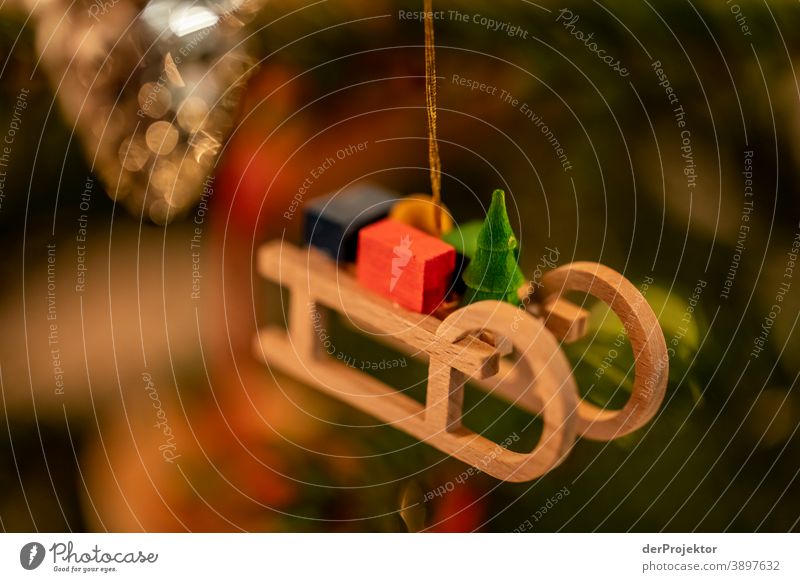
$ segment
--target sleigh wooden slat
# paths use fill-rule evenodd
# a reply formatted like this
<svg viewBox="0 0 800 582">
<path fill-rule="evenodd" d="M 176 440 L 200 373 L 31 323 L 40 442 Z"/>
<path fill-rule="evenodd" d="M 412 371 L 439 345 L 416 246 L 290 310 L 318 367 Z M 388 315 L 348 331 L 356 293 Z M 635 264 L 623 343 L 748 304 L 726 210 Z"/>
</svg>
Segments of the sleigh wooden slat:
<svg viewBox="0 0 800 582">
<path fill-rule="evenodd" d="M 494 300 L 476 302 L 448 313 L 444 319 L 409 311 L 360 286 L 351 274 L 312 249 L 300 249 L 278 240 L 261 247 L 258 257 L 259 274 L 289 290 L 287 327 L 270 327 L 261 331 L 254 341 L 254 353 L 272 368 L 292 376 L 439 449 L 495 477 L 511 481 L 528 481 L 548 472 L 564 459 L 578 436 L 608 441 L 638 429 L 651 419 L 663 401 L 668 371 L 666 345 L 655 315 L 634 286 L 620 274 L 598 263 L 571 263 L 544 274 L 536 306 L 529 310 Z M 588 313 L 562 296 L 569 291 L 589 293 L 608 303 L 623 322 L 637 359 L 632 395 L 621 410 L 605 410 L 580 399 L 571 368 L 561 348 L 561 342 L 574 340 L 585 333 Z M 327 355 L 318 332 L 325 315 L 320 306 L 339 313 L 350 325 L 370 338 L 429 362 L 425 405 L 373 377 Z M 528 453 L 512 452 L 462 426 L 464 385 L 469 381 L 484 390 L 542 418 L 543 428 L 538 444 Z"/>
</svg>

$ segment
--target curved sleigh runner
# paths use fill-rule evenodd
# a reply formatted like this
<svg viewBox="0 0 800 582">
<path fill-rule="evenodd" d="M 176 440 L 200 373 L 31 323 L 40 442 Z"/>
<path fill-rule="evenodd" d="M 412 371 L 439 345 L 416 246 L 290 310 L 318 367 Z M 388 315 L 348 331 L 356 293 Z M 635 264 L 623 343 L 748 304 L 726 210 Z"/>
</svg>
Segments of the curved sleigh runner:
<svg viewBox="0 0 800 582">
<path fill-rule="evenodd" d="M 571 263 L 545 274 L 538 304 L 542 317 L 508 303 L 491 300 L 479 301 L 453 311 L 443 319 L 407 310 L 386 298 L 364 289 L 353 276 L 314 249 L 300 249 L 288 243 L 275 241 L 262 246 L 257 259 L 260 275 L 290 290 L 287 328 L 269 327 L 259 332 L 254 348 L 257 356 L 271 366 L 355 407 L 499 479 L 518 482 L 529 481 L 546 473 L 565 459 L 577 436 L 606 441 L 635 431 L 651 419 L 664 399 L 668 369 L 665 342 L 654 313 L 636 288 L 618 273 L 597 263 Z M 568 291 L 588 292 L 609 304 L 625 325 L 636 357 L 634 391 L 622 410 L 603 410 L 580 399 L 569 363 L 558 342 L 575 340 L 584 333 L 586 312 L 560 297 Z M 313 318 L 319 307 L 335 310 L 376 339 L 429 362 L 425 405 L 372 377 L 326 355 L 314 328 Z M 461 425 L 464 384 L 469 380 L 481 389 L 542 417 L 544 428 L 536 447 L 528 453 L 513 452 Z"/>
</svg>

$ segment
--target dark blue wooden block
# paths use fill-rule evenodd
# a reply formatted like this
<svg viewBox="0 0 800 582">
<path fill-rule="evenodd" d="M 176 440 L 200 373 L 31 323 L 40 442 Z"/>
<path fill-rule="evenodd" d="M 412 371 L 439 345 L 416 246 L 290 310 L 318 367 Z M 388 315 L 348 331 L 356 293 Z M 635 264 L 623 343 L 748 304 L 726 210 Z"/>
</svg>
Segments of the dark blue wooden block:
<svg viewBox="0 0 800 582">
<path fill-rule="evenodd" d="M 360 183 L 347 188 L 313 200 L 304 206 L 304 237 L 305 243 L 321 250 L 339 262 L 354 262 L 356 258 L 358 235 L 360 229 L 386 217 L 391 207 L 401 196 L 374 184 Z"/>
</svg>

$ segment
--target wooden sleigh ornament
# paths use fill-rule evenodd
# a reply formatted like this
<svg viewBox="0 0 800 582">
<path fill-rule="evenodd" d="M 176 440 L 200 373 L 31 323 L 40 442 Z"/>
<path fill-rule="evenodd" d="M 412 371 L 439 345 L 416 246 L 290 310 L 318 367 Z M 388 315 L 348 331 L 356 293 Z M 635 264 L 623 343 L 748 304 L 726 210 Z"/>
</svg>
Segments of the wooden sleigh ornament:
<svg viewBox="0 0 800 582">
<path fill-rule="evenodd" d="M 544 274 L 534 301 L 514 305 L 505 301 L 481 300 L 459 308 L 422 314 L 403 307 L 387 297 L 364 288 L 354 275 L 316 248 L 299 248 L 287 242 L 275 241 L 261 246 L 256 263 L 261 276 L 289 289 L 289 308 L 286 327 L 269 327 L 260 331 L 255 343 L 255 354 L 269 365 L 499 479 L 517 482 L 533 480 L 557 466 L 568 454 L 577 437 L 607 441 L 631 433 L 646 424 L 658 410 L 665 394 L 668 372 L 668 358 L 663 334 L 653 311 L 633 284 L 617 272 L 598 263 L 578 262 L 563 265 Z M 608 304 L 624 325 L 635 359 L 635 377 L 629 401 L 619 410 L 602 409 L 580 398 L 571 366 L 559 344 L 584 336 L 588 313 L 563 297 L 572 291 L 593 295 Z M 396 349 L 429 361 L 425 404 L 327 354 L 314 327 L 316 318 L 326 309 L 340 313 L 358 329 Z M 461 425 L 464 388 L 466 381 L 543 419 L 543 429 L 536 447 L 528 453 L 513 452 Z"/>
</svg>

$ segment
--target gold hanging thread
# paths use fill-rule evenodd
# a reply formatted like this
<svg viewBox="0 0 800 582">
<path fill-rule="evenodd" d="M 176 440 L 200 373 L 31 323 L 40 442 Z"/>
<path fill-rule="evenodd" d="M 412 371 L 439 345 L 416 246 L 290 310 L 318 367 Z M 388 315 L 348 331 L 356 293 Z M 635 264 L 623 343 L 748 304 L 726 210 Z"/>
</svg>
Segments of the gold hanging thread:
<svg viewBox="0 0 800 582">
<path fill-rule="evenodd" d="M 429 161 L 432 195 L 434 206 L 434 222 L 436 235 L 441 236 L 442 211 L 441 206 L 441 165 L 438 148 L 437 133 L 436 88 L 437 82 L 435 64 L 432 0 L 424 0 L 425 60 L 427 120 L 428 126 L 428 139 Z"/>
</svg>

